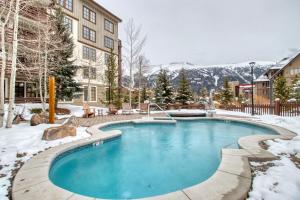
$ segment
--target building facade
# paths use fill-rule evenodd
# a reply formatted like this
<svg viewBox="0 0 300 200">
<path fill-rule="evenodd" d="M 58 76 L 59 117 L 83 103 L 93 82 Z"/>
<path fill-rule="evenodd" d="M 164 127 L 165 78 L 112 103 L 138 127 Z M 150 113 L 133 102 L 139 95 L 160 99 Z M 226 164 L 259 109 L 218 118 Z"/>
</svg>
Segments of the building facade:
<svg viewBox="0 0 300 200">
<path fill-rule="evenodd" d="M 47 0 L 37 0 L 22 6 L 19 16 L 18 47 L 18 58 L 16 74 L 15 93 L 16 102 L 34 101 L 38 100 L 38 88 L 37 77 L 38 71 L 32 63 L 34 59 L 34 55 L 29 52 L 31 48 L 36 45 L 35 38 L 37 38 L 37 33 L 39 29 L 44 29 L 43 24 L 48 17 L 47 8 L 51 5 L 51 1 Z M 7 57 L 6 62 L 6 69 L 4 87 L 4 97 L 7 102 L 9 95 L 9 88 L 11 72 L 12 56 L 13 30 L 14 26 L 14 22 L 13 15 L 11 15 L 5 28 L 5 44 Z M 0 8 L 6 12 L 7 12 L 9 1 L 0 0 Z M 28 55 L 24 55 L 26 51 Z M 3 66 L 0 65 L 2 69 Z"/>
<path fill-rule="evenodd" d="M 256 103 L 272 103 L 274 99 L 273 96 L 273 87 L 272 89 L 273 82 L 277 77 L 282 76 L 286 79 L 289 86 L 291 86 L 293 81 L 296 77 L 300 77 L 300 53 L 298 53 L 288 58 L 283 59 L 275 65 L 270 68 L 261 76 L 256 80 L 255 79 L 256 90 L 255 88 L 256 99 Z"/>
<path fill-rule="evenodd" d="M 88 101 L 92 104 L 97 105 L 106 101 L 106 87 L 104 75 L 108 58 L 111 52 L 117 57 L 116 61 L 120 72 L 121 70 L 121 43 L 118 37 L 118 25 L 122 20 L 104 8 L 95 1 L 93 0 L 57 0 L 58 5 L 62 7 L 65 14 L 65 22 L 73 36 L 75 47 L 73 55 L 76 65 L 80 67 L 75 77 L 82 87 L 83 92 L 77 97 L 71 100 L 65 100 L 65 102 L 77 104 L 81 105 L 83 102 Z"/>
</svg>

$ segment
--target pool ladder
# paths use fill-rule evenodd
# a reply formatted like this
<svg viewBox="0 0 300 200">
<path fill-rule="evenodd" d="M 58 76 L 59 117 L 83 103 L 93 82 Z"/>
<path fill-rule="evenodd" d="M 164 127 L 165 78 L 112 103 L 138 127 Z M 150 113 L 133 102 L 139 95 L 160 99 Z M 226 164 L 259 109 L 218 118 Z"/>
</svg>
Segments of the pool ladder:
<svg viewBox="0 0 300 200">
<path fill-rule="evenodd" d="M 165 113 L 171 120 L 174 120 L 174 118 L 167 112 L 157 104 L 155 103 L 149 103 L 148 108 L 148 118 L 150 118 L 150 109 L 151 105 L 155 106 Z"/>
</svg>

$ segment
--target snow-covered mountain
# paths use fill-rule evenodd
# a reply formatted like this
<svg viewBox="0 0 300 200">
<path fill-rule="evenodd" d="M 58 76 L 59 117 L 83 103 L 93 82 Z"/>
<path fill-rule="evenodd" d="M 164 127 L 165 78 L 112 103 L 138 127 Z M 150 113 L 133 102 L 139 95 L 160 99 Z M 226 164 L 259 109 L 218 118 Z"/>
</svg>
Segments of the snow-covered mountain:
<svg viewBox="0 0 300 200">
<path fill-rule="evenodd" d="M 196 92 L 202 87 L 205 86 L 208 90 L 221 88 L 223 85 L 224 77 L 226 77 L 231 81 L 238 81 L 241 83 L 251 83 L 251 70 L 249 66 L 249 62 L 240 63 L 234 64 L 206 65 L 196 65 L 191 63 L 185 62 L 178 62 L 174 63 L 167 64 L 150 66 L 150 67 L 146 75 L 150 87 L 154 87 L 156 78 L 158 73 L 159 73 L 160 69 L 164 69 L 168 71 L 172 82 L 176 87 L 178 84 L 178 76 L 179 72 L 183 67 L 186 71 L 189 79 L 193 90 Z M 270 67 L 275 64 L 275 62 L 263 61 L 257 61 L 254 70 L 254 74 L 255 78 L 258 77 L 266 71 Z M 124 77 L 124 86 L 128 85 L 128 77 Z"/>
</svg>

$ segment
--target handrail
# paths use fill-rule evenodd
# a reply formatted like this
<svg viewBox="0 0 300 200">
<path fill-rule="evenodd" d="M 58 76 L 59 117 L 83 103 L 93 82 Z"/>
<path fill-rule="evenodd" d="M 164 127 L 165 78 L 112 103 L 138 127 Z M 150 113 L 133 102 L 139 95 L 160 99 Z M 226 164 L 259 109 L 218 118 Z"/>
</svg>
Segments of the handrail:
<svg viewBox="0 0 300 200">
<path fill-rule="evenodd" d="M 169 117 L 172 119 L 174 118 L 167 112 L 157 104 L 155 103 L 149 103 L 148 106 L 148 118 L 150 118 L 150 109 L 151 105 L 153 105 L 157 107 L 162 111 L 164 112 L 162 113 L 164 113 Z"/>
</svg>

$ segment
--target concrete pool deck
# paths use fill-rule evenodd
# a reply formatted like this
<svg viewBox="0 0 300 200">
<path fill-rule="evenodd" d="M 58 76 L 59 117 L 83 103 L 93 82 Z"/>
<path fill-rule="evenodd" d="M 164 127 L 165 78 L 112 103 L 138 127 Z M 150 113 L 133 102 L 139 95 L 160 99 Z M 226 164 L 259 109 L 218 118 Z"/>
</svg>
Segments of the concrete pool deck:
<svg viewBox="0 0 300 200">
<path fill-rule="evenodd" d="M 259 143 L 266 140 L 279 138 L 284 139 L 292 139 L 296 134 L 283 128 L 266 124 L 250 121 L 246 119 L 240 119 L 228 117 L 218 117 L 214 118 L 189 118 L 188 120 L 198 119 L 200 120 L 213 119 L 220 120 L 237 121 L 270 128 L 280 135 L 255 135 L 243 137 L 237 141 L 241 149 L 222 149 L 221 154 L 222 159 L 216 172 L 207 180 L 194 186 L 160 196 L 145 198 L 147 200 L 209 200 L 226 199 L 230 200 L 241 199 L 245 199 L 251 186 L 251 173 L 249 161 L 263 161 L 277 159 L 274 155 L 260 147 Z M 40 200 L 93 200 L 98 199 L 83 196 L 76 194 L 58 187 L 51 182 L 48 175 L 52 163 L 56 157 L 70 150 L 90 144 L 94 144 L 117 137 L 121 136 L 121 132 L 117 130 L 115 131 L 103 132 L 98 129 L 101 127 L 106 126 L 111 124 L 131 122 L 135 120 L 125 120 L 127 121 L 109 122 L 93 126 L 87 129 L 92 137 L 56 147 L 41 153 L 34 157 L 24 164 L 17 174 L 13 182 L 12 195 L 13 200 L 31 200 L 35 199 Z M 166 120 L 151 121 L 140 119 L 135 123 L 177 123 Z M 187 120 L 182 118 L 178 118 L 182 120 Z"/>
</svg>

